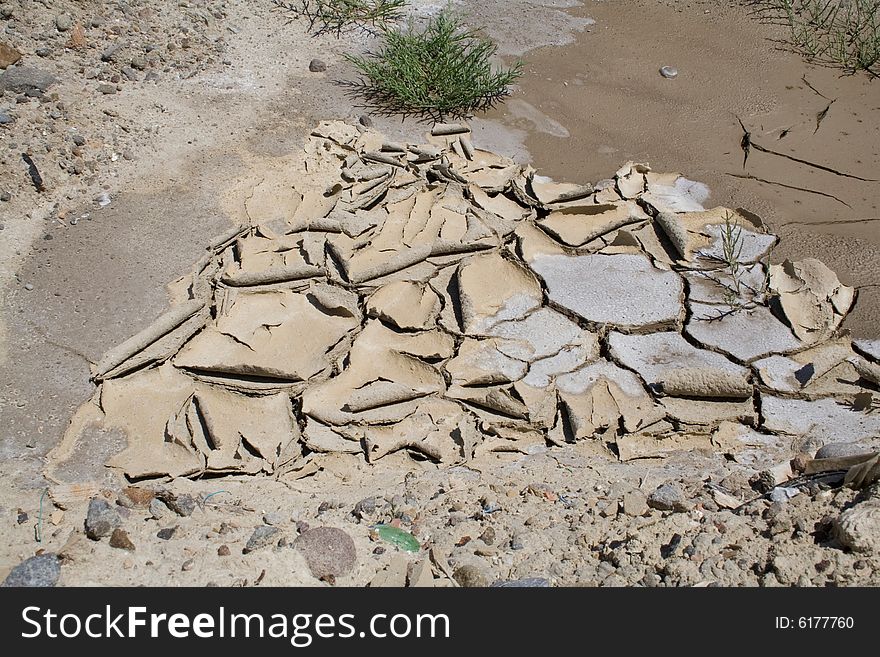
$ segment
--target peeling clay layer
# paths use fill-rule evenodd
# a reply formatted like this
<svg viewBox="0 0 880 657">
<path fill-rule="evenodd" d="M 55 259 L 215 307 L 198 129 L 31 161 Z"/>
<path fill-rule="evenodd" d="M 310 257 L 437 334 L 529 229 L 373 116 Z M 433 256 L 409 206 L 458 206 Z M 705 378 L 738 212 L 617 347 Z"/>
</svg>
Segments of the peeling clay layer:
<svg viewBox="0 0 880 657">
<path fill-rule="evenodd" d="M 662 455 L 674 446 L 704 445 L 713 434 L 807 436 L 832 423 L 859 441 L 878 429 L 876 416 L 860 412 L 878 379 L 877 349 L 874 344 L 852 343 L 838 329 L 856 297 L 827 267 L 814 260 L 769 266 L 767 256 L 778 239 L 740 212 L 703 206 L 709 190 L 676 174 L 656 174 L 643 164 L 626 163 L 609 183 L 597 186 L 556 183 L 507 158 L 473 146 L 467 125 L 437 125 L 422 144 L 390 144 L 383 134 L 338 122 L 320 123 L 303 149 L 312 177 L 291 188 L 264 181 L 247 202 L 250 223 L 213 242 L 187 282 L 191 297 L 105 356 L 93 371 L 97 392 L 78 412 L 59 447 L 50 455 L 49 474 L 59 481 L 86 430 L 122 431 L 128 444 L 107 463 L 131 478 L 198 476 L 206 474 L 313 472 L 327 453 L 356 453 L 370 463 L 400 449 L 449 465 L 496 451 L 521 451 L 582 440 L 601 441 L 623 459 Z M 726 243 L 735 233 L 740 262 L 725 261 Z M 755 446 L 740 440 L 740 451 Z"/>
</svg>

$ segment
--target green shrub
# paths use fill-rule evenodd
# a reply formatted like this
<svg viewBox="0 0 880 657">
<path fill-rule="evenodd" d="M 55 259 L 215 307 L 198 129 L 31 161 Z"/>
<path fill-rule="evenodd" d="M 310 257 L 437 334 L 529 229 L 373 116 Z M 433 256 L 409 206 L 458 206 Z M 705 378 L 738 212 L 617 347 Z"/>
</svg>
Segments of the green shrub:
<svg viewBox="0 0 880 657">
<path fill-rule="evenodd" d="M 791 44 L 810 60 L 839 66 L 851 72 L 864 70 L 876 75 L 875 68 L 880 60 L 880 0 L 757 0 L 755 4 L 763 14 L 781 22 L 789 29 Z"/>
<path fill-rule="evenodd" d="M 490 61 L 497 50 L 496 44 L 476 30 L 467 28 L 451 12 L 445 11 L 428 21 L 422 29 L 416 29 L 412 23 L 405 29 L 387 29 L 383 31 L 384 43 L 379 51 L 366 56 L 346 55 L 347 59 L 356 67 L 362 76 L 359 82 L 352 83 L 353 90 L 379 111 L 391 114 L 413 115 L 442 120 L 449 117 L 462 117 L 490 108 L 509 94 L 509 86 L 521 75 L 522 63 L 518 62 L 511 68 L 493 68 Z"/>
<path fill-rule="evenodd" d="M 332 33 L 338 35 L 352 29 L 361 29 L 372 32 L 379 31 L 402 17 L 407 0 L 298 0 L 294 2 L 286 2 L 282 0 L 274 0 L 276 6 L 292 13 L 293 17 L 305 17 L 309 22 L 309 31 L 315 34 Z"/>
</svg>

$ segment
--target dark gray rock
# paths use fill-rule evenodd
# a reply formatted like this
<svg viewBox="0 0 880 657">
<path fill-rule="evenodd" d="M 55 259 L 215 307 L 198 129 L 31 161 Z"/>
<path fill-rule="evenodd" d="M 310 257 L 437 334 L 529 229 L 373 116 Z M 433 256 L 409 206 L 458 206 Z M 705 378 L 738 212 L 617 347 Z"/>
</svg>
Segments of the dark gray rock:
<svg viewBox="0 0 880 657">
<path fill-rule="evenodd" d="M 115 62 L 122 54 L 126 47 L 126 43 L 120 41 L 110 46 L 101 53 L 101 60 L 105 62 Z"/>
<path fill-rule="evenodd" d="M 367 115 L 361 115 L 359 118 L 359 122 L 363 127 L 369 128 L 373 126 L 373 121 L 371 117 Z"/>
<path fill-rule="evenodd" d="M 99 92 L 105 95 L 111 95 L 116 93 L 117 91 L 116 85 L 110 84 L 102 84 L 97 87 Z"/>
<path fill-rule="evenodd" d="M 44 46 L 45 47 L 40 47 L 35 50 L 35 54 L 40 57 L 44 58 L 49 57 L 52 53 L 52 49 Z"/>
<path fill-rule="evenodd" d="M 335 578 L 348 574 L 354 567 L 356 563 L 356 548 L 353 540 L 346 532 L 338 528 L 330 527 L 317 527 L 306 531 L 298 537 L 294 543 L 294 547 L 304 556 L 313 576 L 319 579 Z"/>
<path fill-rule="evenodd" d="M 163 502 L 175 513 L 180 516 L 185 517 L 192 515 L 198 505 L 197 501 L 192 495 L 186 494 L 174 495 L 172 494 L 162 495 Z"/>
<path fill-rule="evenodd" d="M 157 538 L 164 540 L 170 540 L 175 534 L 178 527 L 174 526 L 169 528 L 164 528 L 157 532 Z"/>
<path fill-rule="evenodd" d="M 500 588 L 498 587 L 509 588 L 519 587 L 528 588 L 543 588 L 550 587 L 550 583 L 548 579 L 540 577 L 531 577 L 514 580 L 501 580 L 497 581 L 490 586 L 493 588 Z"/>
<path fill-rule="evenodd" d="M 5 587 L 54 587 L 59 579 L 61 569 L 60 562 L 56 554 L 50 553 L 45 553 L 27 559 L 22 562 L 11 571 L 0 586 Z"/>
<path fill-rule="evenodd" d="M 115 529 L 121 526 L 122 520 L 119 514 L 106 500 L 95 498 L 90 501 L 85 522 L 85 532 L 88 537 L 95 540 L 111 535 Z"/>
<path fill-rule="evenodd" d="M 651 508 L 663 511 L 668 511 L 683 512 L 688 510 L 687 500 L 679 485 L 668 483 L 660 486 L 648 497 L 647 504 Z"/>
<path fill-rule="evenodd" d="M 375 497 L 368 497 L 359 501 L 354 507 L 352 513 L 355 516 L 362 519 L 372 515 L 375 511 L 377 506 Z"/>
<path fill-rule="evenodd" d="M 327 69 L 326 63 L 319 59 L 312 59 L 309 65 L 309 70 L 314 73 L 323 72 Z"/>
<path fill-rule="evenodd" d="M 242 553 L 246 554 L 271 545 L 276 544 L 281 537 L 281 531 L 276 527 L 264 525 L 256 528 L 248 540 Z"/>
<path fill-rule="evenodd" d="M 36 68 L 27 66 L 13 66 L 6 69 L 0 76 L 0 92 L 12 91 L 18 93 L 24 93 L 29 90 L 36 89 L 40 91 L 45 91 L 58 81 L 56 77 L 46 72 Z"/>
<path fill-rule="evenodd" d="M 14 118 L 10 116 L 10 115 L 3 112 L 0 112 L 0 125 L 10 124 L 10 123 L 14 122 Z"/>
</svg>

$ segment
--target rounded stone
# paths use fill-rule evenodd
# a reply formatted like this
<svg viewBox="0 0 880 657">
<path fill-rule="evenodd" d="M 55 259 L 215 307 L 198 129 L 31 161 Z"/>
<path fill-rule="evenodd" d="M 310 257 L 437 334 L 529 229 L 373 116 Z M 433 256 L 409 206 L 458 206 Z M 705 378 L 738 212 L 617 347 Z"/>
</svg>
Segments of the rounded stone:
<svg viewBox="0 0 880 657">
<path fill-rule="evenodd" d="M 660 74 L 665 78 L 670 79 L 675 79 L 678 75 L 678 71 L 676 67 L 670 66 L 662 66 L 659 70 Z"/>
<path fill-rule="evenodd" d="M 314 73 L 323 72 L 327 69 L 326 63 L 319 59 L 313 59 L 309 64 L 309 70 Z"/>
<path fill-rule="evenodd" d="M 453 573 L 453 577 L 460 586 L 465 588 L 482 587 L 487 587 L 489 584 L 487 577 L 479 567 L 472 565 L 464 565 L 455 569 Z"/>
<path fill-rule="evenodd" d="M 880 548 L 880 500 L 872 499 L 861 503 L 841 513 L 836 522 L 836 532 L 839 542 L 845 547 L 855 552 L 865 554 L 876 554 Z"/>
<path fill-rule="evenodd" d="M 343 576 L 351 572 L 356 563 L 356 549 L 353 539 L 344 531 L 338 528 L 330 527 L 317 527 L 306 531 L 297 538 L 294 545 L 304 557 L 313 576 L 319 579 L 332 578 Z"/>
<path fill-rule="evenodd" d="M 871 453 L 871 450 L 856 442 L 839 442 L 828 444 L 820 448 L 816 453 L 815 459 L 840 458 Z"/>
</svg>

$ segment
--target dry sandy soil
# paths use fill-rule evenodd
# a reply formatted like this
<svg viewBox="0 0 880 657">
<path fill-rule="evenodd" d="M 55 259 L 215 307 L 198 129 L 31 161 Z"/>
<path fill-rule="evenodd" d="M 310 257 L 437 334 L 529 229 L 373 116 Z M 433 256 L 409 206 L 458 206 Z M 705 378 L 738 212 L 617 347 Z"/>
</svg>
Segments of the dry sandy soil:
<svg viewBox="0 0 880 657">
<path fill-rule="evenodd" d="M 88 369 L 108 349 L 146 326 L 169 306 L 168 284 L 188 272 L 214 236 L 245 220 L 245 200 L 259 182 L 300 164 L 302 143 L 323 118 L 356 121 L 370 111 L 354 107 L 336 81 L 352 77 L 341 52 L 370 47 L 365 35 L 311 37 L 300 20 L 289 23 L 266 2 L 44 2 L 13 0 L 0 7 L 0 40 L 23 54 L 21 63 L 49 72 L 58 79 L 40 95 L 8 90 L 0 99 L 0 112 L 13 119 L 0 129 L 0 212 L 0 427 L 0 575 L 40 550 L 61 554 L 61 585 L 321 585 L 293 543 L 310 525 L 342 528 L 354 541 L 353 565 L 335 582 L 346 585 L 475 585 L 537 577 L 543 585 L 843 585 L 880 583 L 878 549 L 846 550 L 834 532 L 839 513 L 877 493 L 811 487 L 787 501 L 758 499 L 736 511 L 718 503 L 718 489 L 743 501 L 761 497 L 759 473 L 710 450 L 680 452 L 661 459 L 622 463 L 602 445 L 588 442 L 527 455 L 507 454 L 447 469 L 400 452 L 372 465 L 353 455 L 333 457 L 312 477 L 277 481 L 259 476 L 163 482 L 164 505 L 121 493 L 126 483 L 102 466 L 118 436 L 107 435 L 108 452 L 81 454 L 81 480 L 98 482 L 131 542 L 128 549 L 89 539 L 83 531 L 87 500 L 43 499 L 45 455 L 57 444 L 75 410 L 94 393 Z M 457 2 L 501 44 L 500 56 L 524 58 L 527 72 L 508 104 L 472 121 L 475 144 L 526 162 L 559 181 L 593 182 L 610 177 L 628 159 L 709 184 L 712 203 L 755 211 L 782 240 L 775 258 L 819 257 L 860 293 L 847 325 L 856 337 L 878 339 L 878 237 L 875 186 L 753 150 L 745 172 L 758 178 L 823 192 L 839 199 L 731 176 L 743 174 L 740 118 L 760 145 L 866 178 L 880 178 L 877 82 L 813 66 L 775 46 L 782 33 L 725 1 Z M 376 538 L 372 525 L 395 522 L 432 549 L 409 555 Z M 370 116 L 374 125 L 393 138 L 419 141 L 427 126 Z M 28 152 L 45 180 L 45 192 L 34 189 L 22 154 Z M 277 527 L 261 545 L 246 546 L 256 527 Z M 672 486 L 674 503 L 647 499 L 663 484 Z M 785 459 L 820 446 L 793 440 Z M 679 68 L 672 81 L 657 74 L 663 64 Z M 442 3 L 414 2 L 421 16 Z M 836 99 L 817 131 L 815 115 Z M 326 62 L 326 72 L 309 71 L 314 57 Z M 187 493 L 196 503 L 194 509 L 173 502 Z M 71 40 L 79 23 L 83 40 Z"/>
</svg>

